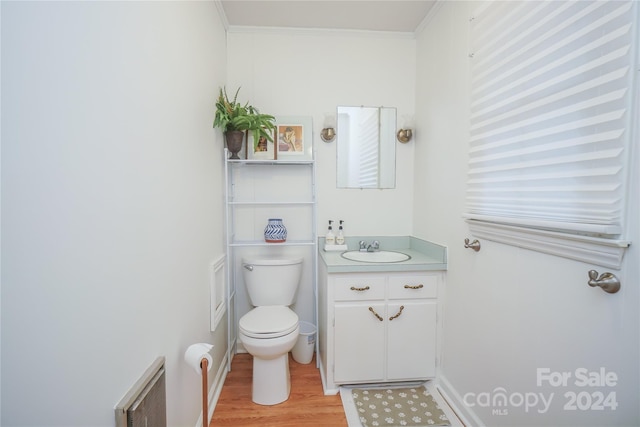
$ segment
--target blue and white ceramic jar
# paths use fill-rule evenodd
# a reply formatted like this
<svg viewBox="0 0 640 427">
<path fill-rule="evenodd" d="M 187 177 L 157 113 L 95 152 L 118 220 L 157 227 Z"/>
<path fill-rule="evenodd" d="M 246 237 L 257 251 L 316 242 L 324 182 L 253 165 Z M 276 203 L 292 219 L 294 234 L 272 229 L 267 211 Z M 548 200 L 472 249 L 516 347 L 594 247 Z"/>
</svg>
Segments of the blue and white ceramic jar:
<svg viewBox="0 0 640 427">
<path fill-rule="evenodd" d="M 266 242 L 271 243 L 281 243 L 286 241 L 287 231 L 281 219 L 277 218 L 271 218 L 273 219 L 268 219 L 268 223 L 264 231 L 264 237 Z"/>
</svg>

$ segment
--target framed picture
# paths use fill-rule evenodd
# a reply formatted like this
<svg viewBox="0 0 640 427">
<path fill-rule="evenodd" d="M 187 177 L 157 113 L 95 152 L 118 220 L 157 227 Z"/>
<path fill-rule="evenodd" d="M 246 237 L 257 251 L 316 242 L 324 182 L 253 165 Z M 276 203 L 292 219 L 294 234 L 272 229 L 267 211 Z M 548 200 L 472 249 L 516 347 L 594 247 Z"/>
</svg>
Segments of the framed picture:
<svg viewBox="0 0 640 427">
<path fill-rule="evenodd" d="M 275 152 L 276 130 L 270 130 L 272 139 L 270 142 L 266 137 L 260 137 L 258 141 L 254 141 L 253 134 L 252 132 L 248 132 L 247 139 L 247 159 L 252 160 L 275 160 Z"/>
<path fill-rule="evenodd" d="M 313 160 L 312 125 L 312 118 L 305 116 L 292 116 L 290 117 L 276 117 L 276 128 L 277 132 L 276 157 L 277 160 Z"/>
</svg>

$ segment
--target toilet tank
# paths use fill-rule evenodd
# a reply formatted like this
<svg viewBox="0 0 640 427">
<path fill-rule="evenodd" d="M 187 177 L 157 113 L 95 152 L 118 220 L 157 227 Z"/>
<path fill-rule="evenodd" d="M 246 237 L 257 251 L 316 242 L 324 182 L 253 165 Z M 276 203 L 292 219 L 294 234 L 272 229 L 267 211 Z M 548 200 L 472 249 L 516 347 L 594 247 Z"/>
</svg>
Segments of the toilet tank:
<svg viewBox="0 0 640 427">
<path fill-rule="evenodd" d="M 287 259 L 263 258 L 247 258 L 242 260 L 242 269 L 245 285 L 252 305 L 256 307 L 258 306 L 281 305 L 288 306 L 293 304 L 301 275 L 303 258 Z"/>
</svg>

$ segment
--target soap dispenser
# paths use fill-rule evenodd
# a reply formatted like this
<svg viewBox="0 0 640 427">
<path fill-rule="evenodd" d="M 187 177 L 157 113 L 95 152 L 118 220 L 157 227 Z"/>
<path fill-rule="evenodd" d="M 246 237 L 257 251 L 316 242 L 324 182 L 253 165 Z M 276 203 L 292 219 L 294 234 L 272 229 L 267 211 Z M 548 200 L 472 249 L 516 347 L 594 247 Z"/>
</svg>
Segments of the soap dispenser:
<svg viewBox="0 0 640 427">
<path fill-rule="evenodd" d="M 342 225 L 344 221 L 340 219 L 339 223 L 339 227 L 337 235 L 335 239 L 336 244 L 339 245 L 343 245 L 345 241 L 343 229 L 343 225 Z"/>
<path fill-rule="evenodd" d="M 332 220 L 327 221 L 329 222 L 328 231 L 325 237 L 325 244 L 328 245 L 334 245 L 335 243 L 335 236 L 332 230 Z"/>
</svg>

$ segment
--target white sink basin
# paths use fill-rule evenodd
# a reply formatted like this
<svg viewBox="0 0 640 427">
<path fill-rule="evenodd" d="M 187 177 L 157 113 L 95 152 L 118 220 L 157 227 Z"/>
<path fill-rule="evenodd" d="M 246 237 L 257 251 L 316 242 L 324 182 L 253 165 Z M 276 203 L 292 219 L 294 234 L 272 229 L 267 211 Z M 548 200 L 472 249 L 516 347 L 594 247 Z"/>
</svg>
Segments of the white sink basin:
<svg viewBox="0 0 640 427">
<path fill-rule="evenodd" d="M 346 251 L 341 254 L 342 257 L 353 261 L 376 263 L 392 263 L 405 261 L 412 258 L 408 255 L 400 252 L 390 251 L 364 252 L 356 251 Z"/>
</svg>

